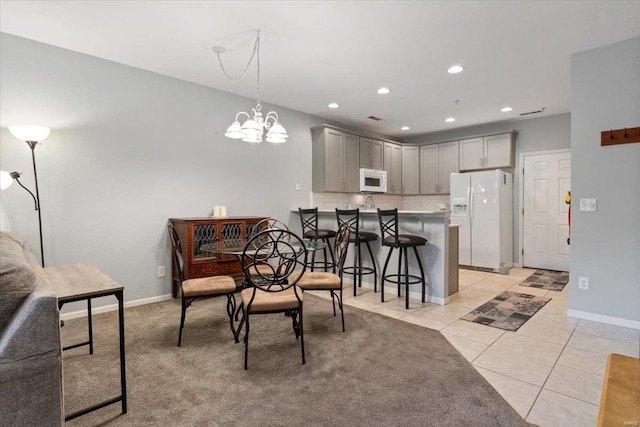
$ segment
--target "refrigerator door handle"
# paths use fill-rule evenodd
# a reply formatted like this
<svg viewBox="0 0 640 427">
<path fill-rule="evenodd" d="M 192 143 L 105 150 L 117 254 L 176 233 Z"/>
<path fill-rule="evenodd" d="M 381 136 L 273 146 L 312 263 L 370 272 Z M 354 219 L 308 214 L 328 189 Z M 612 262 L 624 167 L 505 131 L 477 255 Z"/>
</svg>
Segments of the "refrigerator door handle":
<svg viewBox="0 0 640 427">
<path fill-rule="evenodd" d="M 473 226 L 474 204 L 474 188 L 472 183 L 470 187 L 469 204 L 469 221 L 470 227 L 472 230 Z"/>
</svg>

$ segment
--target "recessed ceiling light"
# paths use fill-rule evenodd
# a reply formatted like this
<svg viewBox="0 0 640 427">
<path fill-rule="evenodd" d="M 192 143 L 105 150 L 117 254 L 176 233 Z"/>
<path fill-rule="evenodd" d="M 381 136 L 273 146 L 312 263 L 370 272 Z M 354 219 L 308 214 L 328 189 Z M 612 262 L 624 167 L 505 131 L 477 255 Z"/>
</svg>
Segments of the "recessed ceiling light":
<svg viewBox="0 0 640 427">
<path fill-rule="evenodd" d="M 512 108 L 510 107 L 505 107 L 500 110 L 502 112 L 508 112 L 512 111 Z"/>
<path fill-rule="evenodd" d="M 452 117 L 447 118 L 445 121 L 448 122 L 455 122 L 456 119 Z"/>
<path fill-rule="evenodd" d="M 449 74 L 454 74 L 462 72 L 464 69 L 464 67 L 460 65 L 454 65 L 447 70 Z"/>
<path fill-rule="evenodd" d="M 379 94 L 386 94 L 390 93 L 390 89 L 385 87 L 383 87 L 377 90 L 378 95 Z"/>
<path fill-rule="evenodd" d="M 405 131 L 410 129 L 410 127 L 408 126 L 404 126 L 400 128 L 402 129 L 401 130 Z"/>
<path fill-rule="evenodd" d="M 334 102 L 335 103 L 332 103 L 328 104 L 328 107 L 334 109 L 339 107 L 339 104 L 338 104 Z"/>
</svg>

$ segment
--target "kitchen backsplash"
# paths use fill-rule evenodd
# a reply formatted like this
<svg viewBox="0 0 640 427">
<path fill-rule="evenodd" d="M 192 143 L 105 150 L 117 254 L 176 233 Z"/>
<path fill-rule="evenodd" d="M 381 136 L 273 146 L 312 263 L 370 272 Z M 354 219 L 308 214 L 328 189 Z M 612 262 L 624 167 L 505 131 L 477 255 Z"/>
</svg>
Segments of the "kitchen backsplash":
<svg viewBox="0 0 640 427">
<path fill-rule="evenodd" d="M 396 208 L 406 210 L 439 210 L 441 205 L 445 205 L 448 209 L 450 201 L 449 195 L 415 195 L 408 196 L 377 194 L 371 194 L 376 208 L 389 209 Z M 310 206 L 322 209 L 346 208 L 355 205 L 364 205 L 366 195 L 359 193 L 310 193 Z"/>
</svg>

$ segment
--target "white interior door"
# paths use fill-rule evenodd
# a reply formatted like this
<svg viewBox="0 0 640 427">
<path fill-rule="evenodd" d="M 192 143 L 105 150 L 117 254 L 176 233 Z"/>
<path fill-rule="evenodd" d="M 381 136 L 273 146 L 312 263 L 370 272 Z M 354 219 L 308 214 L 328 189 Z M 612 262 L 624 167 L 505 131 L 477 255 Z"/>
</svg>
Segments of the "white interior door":
<svg viewBox="0 0 640 427">
<path fill-rule="evenodd" d="M 564 271 L 568 271 L 570 252 L 567 240 L 569 236 L 568 215 L 568 206 L 565 202 L 565 197 L 571 188 L 571 156 L 570 151 L 545 154 L 531 155 L 524 155 L 523 200 L 524 205 L 523 222 L 523 251 L 522 262 L 524 267 L 528 267 Z"/>
</svg>

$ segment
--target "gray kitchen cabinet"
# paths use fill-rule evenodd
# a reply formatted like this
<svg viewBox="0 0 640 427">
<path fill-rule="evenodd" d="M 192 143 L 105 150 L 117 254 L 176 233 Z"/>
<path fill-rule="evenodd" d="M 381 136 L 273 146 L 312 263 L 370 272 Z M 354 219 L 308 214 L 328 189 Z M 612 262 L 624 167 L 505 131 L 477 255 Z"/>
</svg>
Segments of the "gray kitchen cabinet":
<svg viewBox="0 0 640 427">
<path fill-rule="evenodd" d="M 459 168 L 461 171 L 482 169 L 511 168 L 515 165 L 514 132 L 508 133 L 461 140 L 459 144 Z"/>
<path fill-rule="evenodd" d="M 360 137 L 360 168 L 378 169 L 379 170 L 383 168 L 383 149 L 384 143 L 378 140 L 362 137 Z"/>
<path fill-rule="evenodd" d="M 420 190 L 420 165 L 419 146 L 402 146 L 402 194 L 411 195 L 419 194 Z"/>
<path fill-rule="evenodd" d="M 384 148 L 383 161 L 384 165 L 383 169 L 387 172 L 387 194 L 401 194 L 402 178 L 402 153 L 401 146 L 398 144 L 384 142 L 383 150 Z"/>
<path fill-rule="evenodd" d="M 359 192 L 359 164 L 360 160 L 359 137 L 342 131 L 323 126 L 312 128 L 312 191 L 317 192 Z"/>
<path fill-rule="evenodd" d="M 420 146 L 420 194 L 448 194 L 450 191 L 450 174 L 458 172 L 458 141 Z"/>
</svg>

